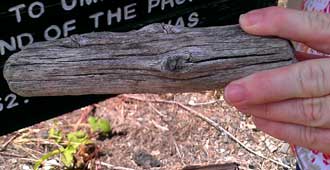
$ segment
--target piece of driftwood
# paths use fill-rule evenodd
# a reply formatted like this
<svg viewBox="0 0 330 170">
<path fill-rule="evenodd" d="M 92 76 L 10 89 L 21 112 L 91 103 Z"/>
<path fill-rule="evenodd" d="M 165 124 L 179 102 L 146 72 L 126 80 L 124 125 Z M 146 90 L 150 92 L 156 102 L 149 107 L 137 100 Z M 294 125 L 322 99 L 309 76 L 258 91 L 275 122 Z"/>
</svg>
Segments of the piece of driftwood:
<svg viewBox="0 0 330 170">
<path fill-rule="evenodd" d="M 159 24 L 153 24 L 136 31 L 124 33 L 112 33 L 108 32 L 84 34 L 49 42 L 37 43 L 10 57 L 4 66 L 4 75 L 9 85 L 10 89 L 20 95 L 28 97 L 35 96 L 52 96 L 98 94 L 147 93 L 190 92 L 219 88 L 234 80 L 258 71 L 275 68 L 288 65 L 294 62 L 294 54 L 290 43 L 284 39 L 259 37 L 246 34 L 237 25 L 220 27 L 195 28 L 191 29 Z"/>
</svg>

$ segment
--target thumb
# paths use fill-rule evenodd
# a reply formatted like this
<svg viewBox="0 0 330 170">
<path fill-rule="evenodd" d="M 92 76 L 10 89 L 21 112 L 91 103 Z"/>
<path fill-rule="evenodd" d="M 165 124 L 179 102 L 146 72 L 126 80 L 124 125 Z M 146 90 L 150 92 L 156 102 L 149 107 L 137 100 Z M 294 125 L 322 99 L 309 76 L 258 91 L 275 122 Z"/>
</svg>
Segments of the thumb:
<svg viewBox="0 0 330 170">
<path fill-rule="evenodd" d="M 309 12 L 283 8 L 279 7 L 269 7 L 252 11 L 245 14 L 241 15 L 240 20 L 240 24 L 243 30 L 251 34 L 265 36 L 276 36 L 295 41 L 301 42 L 307 45 L 312 48 L 325 53 L 330 53 L 330 15 L 316 12 Z"/>
</svg>

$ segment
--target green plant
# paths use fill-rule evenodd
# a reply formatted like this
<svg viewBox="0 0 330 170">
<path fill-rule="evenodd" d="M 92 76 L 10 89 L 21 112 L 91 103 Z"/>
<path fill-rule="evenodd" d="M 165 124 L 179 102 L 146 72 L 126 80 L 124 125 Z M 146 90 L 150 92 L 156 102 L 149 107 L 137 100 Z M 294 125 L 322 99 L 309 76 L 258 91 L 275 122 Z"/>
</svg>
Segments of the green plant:
<svg viewBox="0 0 330 170">
<path fill-rule="evenodd" d="M 52 157 L 57 155 L 61 153 L 62 152 L 58 149 L 53 151 L 52 151 L 44 155 L 36 162 L 34 166 L 34 170 L 38 170 L 42 163 Z"/>
<path fill-rule="evenodd" d="M 88 119 L 88 123 L 90 126 L 93 132 L 97 132 L 103 134 L 101 135 L 106 135 L 110 133 L 112 129 L 109 121 L 105 119 L 95 117 L 91 116 Z"/>
<path fill-rule="evenodd" d="M 61 131 L 56 129 L 57 128 L 51 128 L 48 132 L 48 138 L 55 141 L 58 145 L 59 143 L 59 148 L 44 155 L 36 162 L 34 166 L 34 170 L 38 170 L 44 161 L 48 160 L 52 157 L 59 155 L 61 155 L 61 160 L 62 164 L 66 167 L 71 168 L 75 167 L 75 155 L 78 151 L 81 146 L 86 146 L 93 143 L 90 139 L 86 132 L 82 131 L 78 131 L 69 133 L 65 136 Z M 88 120 L 89 128 L 94 132 L 101 133 L 102 135 L 106 135 L 110 133 L 111 131 L 111 126 L 109 121 L 108 120 L 95 117 L 89 117 Z"/>
<path fill-rule="evenodd" d="M 72 167 L 74 163 L 74 155 L 77 151 L 80 145 L 86 145 L 92 143 L 89 139 L 88 135 L 85 132 L 80 131 L 74 132 L 68 134 L 67 136 L 68 142 L 67 146 L 61 150 L 62 156 L 61 162 L 67 167 Z"/>
<path fill-rule="evenodd" d="M 42 163 L 47 160 L 54 156 L 61 154 L 62 155 L 61 160 L 62 163 L 67 167 L 73 167 L 74 165 L 74 155 L 77 151 L 80 145 L 86 145 L 92 143 L 89 139 L 88 135 L 85 132 L 81 131 L 76 131 L 78 132 L 73 132 L 68 134 L 66 138 L 67 138 L 66 147 L 60 146 L 60 148 L 46 154 L 39 159 L 35 164 L 34 169 L 38 170 Z M 54 136 L 55 133 L 56 140 L 61 139 L 63 138 L 62 133 L 58 133 L 55 131 L 51 129 L 49 132 L 49 136 Z"/>
</svg>

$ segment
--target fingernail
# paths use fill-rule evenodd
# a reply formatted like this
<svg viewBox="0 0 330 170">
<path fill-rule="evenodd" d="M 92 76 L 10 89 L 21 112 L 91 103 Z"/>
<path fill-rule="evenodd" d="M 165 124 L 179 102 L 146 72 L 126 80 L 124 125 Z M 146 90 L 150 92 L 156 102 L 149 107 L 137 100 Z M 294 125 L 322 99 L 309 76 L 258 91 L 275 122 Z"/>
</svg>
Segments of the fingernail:
<svg viewBox="0 0 330 170">
<path fill-rule="evenodd" d="M 262 19 L 262 15 L 261 14 L 258 10 L 253 10 L 255 11 L 251 11 L 245 14 L 240 15 L 239 22 L 241 26 L 245 27 L 249 27 L 257 25 Z"/>
<path fill-rule="evenodd" d="M 225 98 L 229 104 L 235 104 L 240 103 L 244 101 L 246 97 L 246 91 L 244 87 L 242 85 L 238 84 L 229 84 L 225 89 Z"/>
</svg>

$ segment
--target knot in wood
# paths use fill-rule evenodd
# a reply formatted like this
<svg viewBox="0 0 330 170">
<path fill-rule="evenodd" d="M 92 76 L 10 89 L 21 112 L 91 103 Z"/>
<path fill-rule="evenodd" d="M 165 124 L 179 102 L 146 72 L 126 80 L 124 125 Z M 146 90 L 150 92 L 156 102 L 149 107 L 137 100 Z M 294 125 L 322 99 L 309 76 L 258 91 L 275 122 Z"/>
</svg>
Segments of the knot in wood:
<svg viewBox="0 0 330 170">
<path fill-rule="evenodd" d="M 162 24 L 163 29 L 165 33 L 169 34 L 178 33 L 183 32 L 181 31 L 185 28 L 184 27 L 178 26 L 174 26 L 170 25 Z"/>
<path fill-rule="evenodd" d="M 144 27 L 143 27 L 137 31 L 140 32 L 155 33 L 164 33 L 164 31 L 163 24 L 157 23 L 149 25 L 148 25 Z"/>
<path fill-rule="evenodd" d="M 63 47 L 72 48 L 80 48 L 86 44 L 87 40 L 86 38 L 81 35 L 73 35 L 68 38 L 63 40 L 66 40 L 63 43 Z"/>
<path fill-rule="evenodd" d="M 181 31 L 185 28 L 183 27 L 174 26 L 170 25 L 158 23 L 153 24 L 149 25 L 148 25 L 144 27 L 137 31 L 139 32 L 156 33 L 165 33 L 167 34 L 176 33 L 183 32 Z"/>
<path fill-rule="evenodd" d="M 167 58 L 164 63 L 162 69 L 163 72 L 173 72 L 177 73 L 187 71 L 189 66 L 192 64 L 190 62 L 189 64 L 190 56 L 171 56 Z"/>
</svg>

